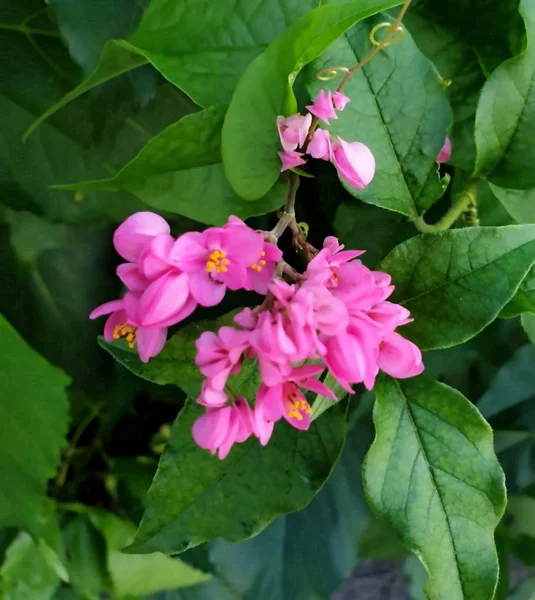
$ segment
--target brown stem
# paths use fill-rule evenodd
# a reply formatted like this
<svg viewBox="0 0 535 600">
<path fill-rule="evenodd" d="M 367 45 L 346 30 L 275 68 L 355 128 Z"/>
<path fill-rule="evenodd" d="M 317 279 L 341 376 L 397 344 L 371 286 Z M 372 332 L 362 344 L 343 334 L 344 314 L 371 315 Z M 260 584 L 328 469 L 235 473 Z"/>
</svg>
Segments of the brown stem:
<svg viewBox="0 0 535 600">
<path fill-rule="evenodd" d="M 269 240 L 275 244 L 293 220 L 295 222 L 295 202 L 296 194 L 299 184 L 299 178 L 295 173 L 291 172 L 289 176 L 286 202 L 282 213 L 277 224 L 271 231 L 269 235 Z"/>
</svg>

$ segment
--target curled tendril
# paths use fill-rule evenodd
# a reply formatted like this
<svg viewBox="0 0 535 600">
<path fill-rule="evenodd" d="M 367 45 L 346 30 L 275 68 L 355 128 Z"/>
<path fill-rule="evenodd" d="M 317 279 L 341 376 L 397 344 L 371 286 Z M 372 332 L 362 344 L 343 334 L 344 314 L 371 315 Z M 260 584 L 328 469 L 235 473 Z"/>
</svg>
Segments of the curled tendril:
<svg viewBox="0 0 535 600">
<path fill-rule="evenodd" d="M 330 81 L 336 79 L 340 73 L 347 73 L 351 70 L 349 68 L 340 66 L 338 67 L 330 67 L 323 69 L 316 74 L 316 78 L 321 81 Z"/>
<path fill-rule="evenodd" d="M 396 29 L 396 35 L 392 39 L 385 43 L 377 40 L 376 35 L 381 29 L 388 28 L 392 27 L 392 23 L 387 22 L 383 22 L 376 25 L 372 29 L 369 36 L 370 40 L 373 45 L 378 46 L 387 47 L 392 46 L 398 43 L 404 38 L 405 34 L 405 30 L 402 25 L 398 25 Z"/>
</svg>

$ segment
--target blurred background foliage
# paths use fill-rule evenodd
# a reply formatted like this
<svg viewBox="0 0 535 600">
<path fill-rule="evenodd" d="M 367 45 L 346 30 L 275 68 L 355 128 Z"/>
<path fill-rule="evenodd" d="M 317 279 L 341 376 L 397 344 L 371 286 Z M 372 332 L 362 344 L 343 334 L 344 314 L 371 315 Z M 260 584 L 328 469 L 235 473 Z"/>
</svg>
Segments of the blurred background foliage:
<svg viewBox="0 0 535 600">
<path fill-rule="evenodd" d="M 159 386 L 134 376 L 97 345 L 101 324 L 87 320 L 93 307 L 121 294 L 114 272 L 118 262 L 110 240 L 114 227 L 127 216 L 147 206 L 129 192 L 74 192 L 51 189 L 54 184 L 110 177 L 165 127 L 199 108 L 149 64 L 141 66 L 92 89 L 52 116 L 23 141 L 27 128 L 94 69 L 107 40 L 127 37 L 136 29 L 146 4 L 140 0 L 0 0 L 0 311 L 3 315 L 0 374 L 6 382 L 0 399 L 0 452 L 20 451 L 21 471 L 10 474 L 10 502 L 27 502 L 34 518 L 14 520 L 0 499 L 0 587 L 0 599 L 9 600 L 135 599 L 172 600 L 316 600 L 329 598 L 361 558 L 403 560 L 412 598 L 423 598 L 424 571 L 417 561 L 409 559 L 390 531 L 369 512 L 357 471 L 373 438 L 372 395 L 360 393 L 350 404 L 350 429 L 341 460 L 325 487 L 304 511 L 280 517 L 258 536 L 239 545 L 217 540 L 173 558 L 155 554 L 138 556 L 119 553 L 130 541 L 143 511 L 146 494 L 172 424 L 185 399 L 177 386 Z M 456 388 L 477 405 L 495 430 L 495 448 L 506 474 L 511 502 L 498 534 L 502 571 L 498 598 L 535 599 L 535 577 L 510 590 L 508 568 L 512 555 L 529 567 L 535 565 L 535 321 L 525 308 L 500 319 L 464 346 L 425 355 L 428 373 Z M 471 13 L 474 2 L 421 0 L 411 10 L 405 22 L 420 49 L 452 83 L 447 92 L 456 117 L 452 134 L 455 151 L 449 169 L 455 189 L 474 162 L 473 125 L 478 93 L 489 72 L 523 46 L 523 29 L 515 1 L 487 2 L 487 12 Z M 331 165 L 319 164 L 316 182 L 302 180 L 298 219 L 309 224 L 312 244 L 335 232 L 348 246 L 368 250 L 363 262 L 374 267 L 396 244 L 418 233 L 404 216 L 358 201 L 342 189 Z M 66 436 L 58 471 L 53 460 L 42 456 L 43 470 L 50 478 L 45 507 L 18 491 L 25 463 L 42 460 L 32 453 L 33 438 Z M 65 376 L 52 367 L 43 368 L 36 352 L 70 379 L 62 411 L 68 416 L 68 432 L 48 427 L 46 397 L 38 392 L 45 377 L 63 386 Z M 486 183 L 482 183 L 479 219 L 482 225 L 506 225 L 516 222 Z M 194 319 L 213 318 L 251 301 L 248 295 L 235 295 L 216 310 L 196 312 Z M 32 403 L 18 402 L 10 378 L 22 378 L 35 392 Z M 204 226 L 176 214 L 166 214 L 175 234 Z M 452 200 L 450 190 L 430 212 L 440 215 Z M 492 37 L 484 20 L 499 5 L 501 19 L 492 14 Z M 274 217 L 259 217 L 250 223 L 267 228 Z M 526 281 L 526 303 L 533 289 Z"/>
</svg>

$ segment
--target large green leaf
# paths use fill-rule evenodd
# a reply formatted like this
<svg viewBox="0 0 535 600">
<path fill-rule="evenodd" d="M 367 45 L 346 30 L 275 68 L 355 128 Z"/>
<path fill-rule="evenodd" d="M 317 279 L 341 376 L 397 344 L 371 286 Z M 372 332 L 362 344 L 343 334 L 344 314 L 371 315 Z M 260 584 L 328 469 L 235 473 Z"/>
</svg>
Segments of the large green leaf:
<svg viewBox="0 0 535 600">
<path fill-rule="evenodd" d="M 432 64 L 425 57 L 407 33 L 402 42 L 384 51 L 361 70 L 353 75 L 344 88 L 344 94 L 353 99 L 328 129 L 331 133 L 349 141 L 357 140 L 366 144 L 373 152 L 376 162 L 376 176 L 365 190 L 350 190 L 358 199 L 413 217 L 426 211 L 443 193 L 446 184 L 440 181 L 436 159 L 444 143 L 452 115 L 441 80 Z M 370 28 L 385 21 L 383 14 L 355 26 L 339 39 L 318 59 L 311 64 L 307 73 L 307 85 L 312 97 L 316 96 L 320 89 L 330 88 L 334 90 L 338 82 L 327 84 L 316 79 L 316 73 L 323 69 L 339 65 L 352 65 L 358 63 L 370 50 Z"/>
<path fill-rule="evenodd" d="M 26 532 L 20 532 L 7 550 L 5 560 L 0 569 L 0 580 L 1 584 L 0 599 L 5 600 L 50 600 L 60 582 L 60 578 L 47 560 L 47 547 L 42 540 L 36 541 Z"/>
<path fill-rule="evenodd" d="M 497 68 L 484 86 L 478 107 L 476 119 L 477 160 L 475 169 L 476 175 L 486 175 L 494 183 L 504 188 L 527 189 L 535 187 L 535 174 L 532 167 L 535 157 L 532 141 L 535 134 L 535 0 L 521 0 L 520 9 L 525 21 L 528 45 L 524 52 Z"/>
<path fill-rule="evenodd" d="M 179 588 L 197 584 L 207 580 L 209 576 L 191 567 L 182 561 L 165 556 L 158 552 L 149 555 L 137 556 L 121 553 L 122 549 L 132 541 L 135 533 L 135 526 L 130 522 L 119 518 L 111 513 L 93 511 L 90 515 L 92 523 L 101 530 L 107 545 L 107 564 L 116 596 L 121 597 L 144 596 L 162 590 Z"/>
<path fill-rule="evenodd" d="M 533 368 L 535 364 L 535 347 L 531 344 L 527 344 L 516 352 L 510 360 L 504 365 L 492 380 L 490 386 L 477 405 L 480 412 L 488 419 L 511 407 L 519 404 L 535 396 L 535 378 L 533 374 Z"/>
<path fill-rule="evenodd" d="M 521 318 L 522 327 L 523 327 L 530 341 L 535 345 L 535 314 L 528 313 L 522 315 Z"/>
<path fill-rule="evenodd" d="M 269 444 L 263 449 L 255 438 L 234 447 L 228 457 L 222 462 L 194 444 L 191 434 L 191 427 L 203 408 L 189 401 L 176 420 L 149 494 L 147 508 L 133 545 L 133 552 L 161 551 L 170 554 L 178 553 L 211 539 L 219 537 L 232 541 L 248 538 L 262 530 L 278 515 L 302 509 L 320 489 L 337 460 L 343 444 L 345 433 L 345 403 L 334 404 L 327 415 L 315 421 L 307 432 L 301 432 L 284 423 L 279 423 Z M 158 357 L 144 364 L 130 351 L 118 344 L 101 344 L 124 365 L 140 376 L 159 383 L 172 383 L 183 388 L 191 398 L 197 397 L 203 379 L 194 363 L 195 341 L 203 331 L 212 330 L 229 323 L 232 315 L 227 315 L 216 322 L 197 322 L 184 327 L 170 339 Z M 252 400 L 260 383 L 256 362 L 248 361 L 231 385 L 235 392 Z M 259 493 L 266 500 L 260 505 L 255 500 Z M 291 469 L 279 466 L 292 464 Z M 216 481 L 218 493 L 213 493 Z"/>
<path fill-rule="evenodd" d="M 60 32 L 68 47 L 71 55 L 77 63 L 81 65 L 85 73 L 92 71 L 97 65 L 102 48 L 108 40 L 116 38 L 123 38 L 132 33 L 141 18 L 146 0 L 135 2 L 131 0 L 115 0 L 111 3 L 107 0 L 82 0 L 75 3 L 65 0 L 48 0 L 48 4 L 54 12 Z"/>
<path fill-rule="evenodd" d="M 346 30 L 359 21 L 380 11 L 400 3 L 396 0 L 362 0 L 358 2 L 341 3 L 319 7 L 296 21 L 278 38 L 272 43 L 266 51 L 249 65 L 235 90 L 224 124 L 222 153 L 226 173 L 231 184 L 239 195 L 248 200 L 255 200 L 266 194 L 276 181 L 280 171 L 280 160 L 277 154 L 281 147 L 276 125 L 277 115 L 296 113 L 297 106 L 291 86 L 302 68 L 317 57 Z"/>
<path fill-rule="evenodd" d="M 217 540 L 211 544 L 210 558 L 214 565 L 216 575 L 220 574 L 237 592 L 242 600 L 271 600 L 275 599 L 316 600 L 330 598 L 337 588 L 350 573 L 359 557 L 359 544 L 370 520 L 369 510 L 363 492 L 361 478 L 354 476 L 355 468 L 360 465 L 373 437 L 373 428 L 370 411 L 348 434 L 341 457 L 328 481 L 311 503 L 300 512 L 281 517 L 251 540 L 238 544 Z"/>
<path fill-rule="evenodd" d="M 65 374 L 49 364 L 26 343 L 0 314 L 0 354 L 2 358 L 0 365 L 0 421 L 1 425 L 0 454 L 3 458 L 0 470 L 0 524 L 26 527 L 35 530 L 36 522 L 45 495 L 47 480 L 53 476 L 59 463 L 61 448 L 64 444 L 67 430 L 68 408 L 65 387 L 70 383 Z"/>
<path fill-rule="evenodd" d="M 535 225 L 519 225 L 517 226 L 469 228 L 445 231 L 429 235 L 421 235 L 404 242 L 392 251 L 381 264 L 380 269 L 392 275 L 396 288 L 392 300 L 408 307 L 415 321 L 402 329 L 404 334 L 425 350 L 445 348 L 463 343 L 473 337 L 496 318 L 500 311 L 514 295 L 535 260 Z"/>
<path fill-rule="evenodd" d="M 314 421 L 308 431 L 302 432 L 285 423 L 278 424 L 268 445 L 263 448 L 255 438 L 234 447 L 226 459 L 220 460 L 195 445 L 191 435 L 192 424 L 203 412 L 203 408 L 190 401 L 177 418 L 149 493 L 148 506 L 130 551 L 142 553 L 160 551 L 170 554 L 178 553 L 211 539 L 220 537 L 230 541 L 239 541 L 255 535 L 281 514 L 297 511 L 309 503 L 328 477 L 341 452 L 345 433 L 345 403 L 338 404 L 323 418 Z"/>
<path fill-rule="evenodd" d="M 512 318 L 520 315 L 524 313 L 531 313 L 535 314 L 535 268 L 532 268 L 523 280 L 515 295 L 507 304 L 500 313 L 500 318 Z"/>
<path fill-rule="evenodd" d="M 185 117 L 148 142 L 141 152 L 114 177 L 109 179 L 64 185 L 59 189 L 71 189 L 80 192 L 95 190 L 127 190 L 154 208 L 180 214 L 204 223 L 220 225 L 226 222 L 229 215 L 234 214 L 243 218 L 270 212 L 280 207 L 284 202 L 284 185 L 278 186 L 255 204 L 239 199 L 226 180 L 221 159 L 221 129 L 226 110 L 226 106 L 217 106 Z"/>
<path fill-rule="evenodd" d="M 425 564 L 429 574 L 426 591 L 430 600 L 445 598 L 452 600 L 491 600 L 498 580 L 498 563 L 494 541 L 494 531 L 504 511 L 506 502 L 504 476 L 493 450 L 491 429 L 471 403 L 459 392 L 423 376 L 400 382 L 384 377 L 376 385 L 377 400 L 374 411 L 376 438 L 365 461 L 363 472 L 365 488 L 372 507 L 394 528 L 406 546 L 415 552 Z"/>
<path fill-rule="evenodd" d="M 490 184 L 492 191 L 512 217 L 519 223 L 535 223 L 535 188 L 527 190 L 506 189 Z"/>
<path fill-rule="evenodd" d="M 259 4 L 256 10 L 251 10 L 249 0 L 219 0 L 216 6 L 212 0 L 190 0 L 186 3 L 173 0 L 152 0 L 137 31 L 127 40 L 110 40 L 104 47 L 98 64 L 93 72 L 81 83 L 43 113 L 28 131 L 27 136 L 45 120 L 79 96 L 104 82 L 151 62 L 167 79 L 187 93 L 195 102 L 204 107 L 229 101 L 235 86 L 246 67 L 292 21 L 317 5 L 317 0 L 267 0 Z M 177 26 L 180 32 L 177 36 Z"/>
</svg>

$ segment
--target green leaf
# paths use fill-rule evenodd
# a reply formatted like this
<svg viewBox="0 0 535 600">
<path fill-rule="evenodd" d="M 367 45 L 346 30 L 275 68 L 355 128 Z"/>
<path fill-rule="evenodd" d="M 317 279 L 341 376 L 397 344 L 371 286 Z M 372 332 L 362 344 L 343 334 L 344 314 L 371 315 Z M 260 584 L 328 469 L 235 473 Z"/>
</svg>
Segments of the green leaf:
<svg viewBox="0 0 535 600">
<path fill-rule="evenodd" d="M 229 215 L 234 214 L 243 218 L 268 213 L 280 207 L 284 202 L 285 193 L 283 184 L 276 187 L 263 198 L 254 204 L 246 202 L 236 196 L 226 179 L 221 161 L 221 128 L 226 110 L 226 106 L 217 106 L 185 117 L 148 142 L 141 152 L 114 177 L 109 179 L 71 184 L 56 187 L 84 192 L 90 190 L 129 191 L 154 208 L 180 214 L 204 223 L 219 225 L 225 223 Z"/>
<path fill-rule="evenodd" d="M 474 29 L 479 29 L 481 18 L 489 9 L 478 11 L 477 18 L 460 19 L 458 15 L 461 10 L 470 10 L 478 2 L 462 3 L 450 0 L 446 2 L 424 1 L 413 3 L 404 19 L 404 24 L 410 32 L 419 48 L 434 65 L 445 82 L 450 83 L 445 91 L 453 109 L 454 121 L 449 134 L 452 141 L 453 153 L 448 163 L 471 172 L 475 164 L 476 150 L 474 132 L 476 111 L 481 88 L 486 80 L 471 43 Z M 497 7 L 493 6 L 493 16 Z M 502 0 L 497 1 L 503 5 Z"/>
<path fill-rule="evenodd" d="M 364 495 L 361 479 L 354 476 L 355 467 L 361 463 L 373 437 L 373 429 L 370 412 L 348 435 L 341 457 L 328 481 L 309 505 L 300 512 L 280 517 L 258 535 L 250 540 L 237 544 L 219 540 L 211 543 L 210 557 L 217 573 L 238 593 L 241 600 L 270 600 L 277 599 L 306 600 L 330 598 L 337 588 L 350 573 L 359 558 L 359 544 L 370 518 L 369 510 Z"/>
<path fill-rule="evenodd" d="M 67 104 L 90 89 L 149 62 L 167 79 L 185 92 L 198 104 L 204 107 L 228 102 L 241 75 L 249 63 L 292 21 L 317 5 L 317 0 L 269 0 L 261 3 L 256 10 L 251 11 L 247 0 L 218 0 L 216 11 L 212 0 L 194 0 L 190 2 L 177 2 L 173 0 L 152 0 L 144 15 L 139 28 L 129 40 L 110 40 L 103 48 L 99 63 L 89 77 L 41 115 L 25 135 L 30 135 L 41 123 Z"/>
<path fill-rule="evenodd" d="M 500 201 L 511 216 L 519 223 L 535 223 L 535 188 L 527 190 L 506 189 L 490 184 L 491 189 L 495 195 Z"/>
<path fill-rule="evenodd" d="M 48 0 L 48 4 L 54 12 L 61 34 L 69 49 L 71 55 L 77 63 L 81 65 L 85 73 L 92 71 L 97 65 L 102 48 L 109 39 L 126 37 L 135 29 L 143 13 L 143 2 L 133 2 L 129 0 L 115 0 L 112 4 L 107 0 L 81 0 L 73 3 L 68 0 Z"/>
<path fill-rule="evenodd" d="M 528 44 L 526 50 L 518 56 L 507 61 L 496 69 L 483 88 L 477 111 L 476 126 L 477 160 L 475 170 L 476 175 L 489 177 L 491 182 L 504 188 L 527 189 L 535 187 L 535 175 L 532 167 L 535 157 L 532 141 L 535 133 L 535 0 L 521 0 L 520 11 L 525 20 Z"/>
<path fill-rule="evenodd" d="M 535 344 L 535 314 L 526 313 L 528 314 L 522 314 L 521 319 L 522 327 L 523 327 L 528 337 L 533 344 Z"/>
<path fill-rule="evenodd" d="M 517 351 L 509 361 L 503 366 L 492 380 L 490 386 L 477 405 L 480 412 L 488 419 L 511 407 L 519 404 L 535 396 L 535 379 L 533 375 L 533 366 L 535 362 L 535 347 L 531 344 L 527 344 Z"/>
<path fill-rule="evenodd" d="M 0 454 L 3 458 L 0 473 L 0 525 L 14 525 L 36 530 L 38 517 L 45 494 L 47 482 L 54 474 L 59 462 L 61 448 L 64 444 L 67 427 L 68 409 L 65 388 L 70 382 L 65 374 L 49 364 L 26 343 L 4 318 L 0 315 L 0 396 L 4 399 L 0 406 L 0 421 L 2 428 L 0 439 Z"/>
<path fill-rule="evenodd" d="M 278 424 L 268 445 L 264 449 L 255 438 L 234 447 L 227 458 L 220 460 L 195 445 L 191 435 L 192 425 L 204 409 L 190 401 L 177 418 L 149 493 L 148 506 L 133 544 L 128 551 L 139 553 L 158 551 L 175 554 L 215 538 L 238 541 L 251 537 L 263 529 L 276 517 L 282 514 L 299 510 L 309 503 L 328 477 L 341 452 L 345 435 L 345 403 L 340 403 L 330 410 L 328 417 L 314 421 L 308 431 L 302 432 L 284 423 Z"/>
<path fill-rule="evenodd" d="M 535 256 L 535 225 L 519 225 L 518 226 L 469 228 L 445 231 L 429 235 L 421 235 L 404 242 L 392 251 L 380 265 L 380 269 L 392 275 L 393 283 L 396 287 L 392 300 L 401 304 L 411 311 L 414 322 L 403 328 L 403 333 L 424 350 L 445 348 L 460 344 L 475 336 L 496 318 L 500 311 L 514 295 L 533 263 Z"/>
<path fill-rule="evenodd" d="M 79 514 L 65 527 L 65 540 L 69 555 L 69 571 L 71 582 L 80 592 L 93 600 L 98 600 L 100 592 L 111 591 L 111 582 L 106 563 L 106 549 L 105 542 L 101 534 L 94 526 L 86 514 Z"/>
<path fill-rule="evenodd" d="M 383 51 L 361 70 L 353 75 L 343 90 L 352 100 L 329 128 L 330 132 L 346 140 L 363 142 L 372 150 L 376 163 L 376 175 L 365 191 L 346 187 L 353 195 L 366 202 L 413 217 L 424 212 L 441 197 L 446 187 L 440 178 L 436 159 L 444 143 L 452 117 L 451 110 L 440 78 L 431 62 L 427 60 L 407 32 L 401 42 Z M 306 78 L 311 97 L 315 97 L 321 89 L 335 89 L 338 82 L 327 84 L 316 79 L 316 72 L 338 65 L 352 65 L 358 63 L 370 50 L 370 28 L 385 21 L 385 15 L 379 15 L 368 21 L 358 24 L 341 37 L 307 69 Z"/>
<path fill-rule="evenodd" d="M 191 567 L 182 561 L 165 556 L 158 552 L 147 555 L 137 556 L 122 553 L 122 549 L 132 541 L 135 531 L 135 527 L 131 522 L 121 519 L 110 513 L 93 511 L 90 515 L 91 521 L 102 533 L 105 539 L 108 551 L 107 558 L 108 569 L 113 583 L 115 594 L 120 597 L 127 596 L 142 596 L 162 590 L 179 588 L 197 584 L 207 580 L 210 577 Z"/>
<path fill-rule="evenodd" d="M 446 597 L 450 600 L 489 600 L 493 595 L 498 580 L 498 563 L 494 541 L 494 531 L 504 511 L 506 502 L 504 476 L 493 450 L 491 429 L 471 403 L 458 392 L 425 376 L 398 382 L 382 376 L 376 387 L 377 400 L 374 411 L 376 438 L 366 458 L 363 470 L 364 485 L 371 505 L 394 529 L 408 548 L 417 553 L 426 566 L 429 576 L 426 591 L 430 600 Z"/>
<path fill-rule="evenodd" d="M 280 149 L 280 142 L 277 130 L 276 119 L 278 115 L 295 113 L 297 108 L 292 85 L 302 68 L 317 57 L 338 37 L 347 29 L 359 21 L 380 11 L 399 4 L 399 0 L 362 0 L 358 2 L 322 6 L 313 10 L 296 21 L 257 58 L 249 65 L 235 90 L 224 124 L 222 154 L 227 176 L 232 186 L 240 196 L 247 200 L 256 200 L 266 194 L 276 181 L 280 172 L 280 160 L 277 153 Z"/>
<path fill-rule="evenodd" d="M 8 548 L 5 560 L 0 569 L 0 580 L 2 584 L 0 592 L 0 597 L 5 600 L 49 600 L 53 595 L 60 582 L 59 577 L 49 563 L 42 550 L 44 546 L 33 540 L 29 534 L 21 531 Z"/>
<path fill-rule="evenodd" d="M 195 342 L 204 331 L 215 331 L 224 325 L 232 325 L 233 312 L 214 321 L 197 321 L 181 328 L 177 333 L 170 337 L 161 353 L 146 363 L 140 361 L 136 352 L 128 349 L 126 345 L 119 342 L 110 344 L 99 338 L 100 345 L 110 353 L 117 360 L 127 368 L 140 377 L 161 385 L 172 384 L 182 388 L 190 398 L 194 398 L 198 396 L 204 378 L 195 364 L 194 360 L 197 352 Z M 247 386 L 246 378 L 243 378 L 242 385 Z M 257 379 L 251 385 L 257 386 Z M 246 395 L 246 389 L 240 393 Z"/>
<path fill-rule="evenodd" d="M 525 277 L 516 293 L 503 309 L 499 316 L 502 318 L 512 318 L 520 315 L 524 313 L 531 313 L 535 314 L 535 268 L 532 268 Z"/>
</svg>

